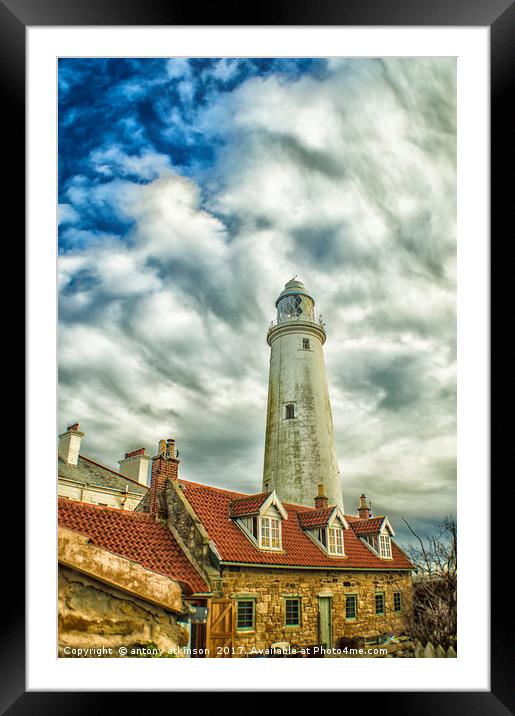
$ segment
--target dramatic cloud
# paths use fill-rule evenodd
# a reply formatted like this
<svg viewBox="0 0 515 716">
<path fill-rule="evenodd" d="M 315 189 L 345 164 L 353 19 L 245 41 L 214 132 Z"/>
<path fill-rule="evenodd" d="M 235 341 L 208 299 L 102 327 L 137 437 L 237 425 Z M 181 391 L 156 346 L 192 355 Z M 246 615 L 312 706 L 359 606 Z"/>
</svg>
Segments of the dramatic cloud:
<svg viewBox="0 0 515 716">
<path fill-rule="evenodd" d="M 368 493 L 376 513 L 388 512 L 403 537 L 401 515 L 421 528 L 455 510 L 456 456 L 455 333 L 456 191 L 455 60 L 438 58 L 373 60 L 61 60 L 60 65 L 60 426 L 78 420 L 85 431 L 84 452 L 111 466 L 128 450 L 144 446 L 152 453 L 160 437 L 176 436 L 184 478 L 254 492 L 261 487 L 269 352 L 264 338 L 278 292 L 297 273 L 314 295 L 327 324 L 326 359 L 346 509 L 353 513 L 360 491 Z"/>
</svg>

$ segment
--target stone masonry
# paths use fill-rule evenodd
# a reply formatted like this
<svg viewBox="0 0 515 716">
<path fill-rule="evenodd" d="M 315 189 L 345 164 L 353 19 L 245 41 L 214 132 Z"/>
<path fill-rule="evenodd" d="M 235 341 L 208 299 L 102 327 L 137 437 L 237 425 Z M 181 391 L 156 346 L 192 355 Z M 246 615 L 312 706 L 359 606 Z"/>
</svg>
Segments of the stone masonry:
<svg viewBox="0 0 515 716">
<path fill-rule="evenodd" d="M 235 631 L 235 647 L 243 647 L 247 650 L 269 648 L 272 643 L 285 641 L 300 646 L 318 643 L 318 596 L 332 596 L 333 646 L 337 647 L 341 638 L 375 637 L 385 633 L 399 635 L 406 631 L 412 608 L 411 574 L 399 572 L 388 573 L 374 572 L 334 572 L 314 570 L 295 570 L 225 567 L 222 576 L 222 595 L 235 599 L 255 598 L 256 623 L 254 631 Z M 299 597 L 301 601 L 301 625 L 297 627 L 285 627 L 285 597 Z M 348 621 L 345 617 L 345 594 L 356 594 L 358 605 L 356 620 Z M 375 616 L 375 591 L 385 592 L 385 616 Z M 393 592 L 401 592 L 402 610 L 400 614 L 393 612 Z"/>
<path fill-rule="evenodd" d="M 58 644 L 58 656 L 63 657 L 74 656 L 74 649 L 90 649 L 111 648 L 113 659 L 120 656 L 119 647 L 132 648 L 150 648 L 154 646 L 166 653 L 170 649 L 180 655 L 180 648 L 187 644 L 188 638 L 186 630 L 176 622 L 176 615 L 156 605 L 129 595 L 67 567 L 59 565 L 58 576 L 59 621 L 58 626 L 59 639 Z"/>
</svg>

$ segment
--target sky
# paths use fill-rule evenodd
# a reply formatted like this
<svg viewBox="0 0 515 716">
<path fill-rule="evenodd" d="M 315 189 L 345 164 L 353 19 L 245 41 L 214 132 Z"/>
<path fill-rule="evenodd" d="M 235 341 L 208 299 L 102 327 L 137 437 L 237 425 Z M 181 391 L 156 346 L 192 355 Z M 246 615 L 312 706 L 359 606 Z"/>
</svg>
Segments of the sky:
<svg viewBox="0 0 515 716">
<path fill-rule="evenodd" d="M 114 469 L 126 451 L 144 447 L 153 456 L 160 438 L 175 437 L 184 478 L 244 492 L 261 491 L 268 376 L 267 324 L 275 317 L 275 301 L 287 280 L 297 274 L 313 295 L 326 324 L 325 357 L 346 512 L 353 514 L 361 491 L 367 494 L 375 514 L 388 514 L 402 544 L 410 541 L 402 517 L 423 533 L 445 515 L 455 514 L 456 486 L 456 63 L 448 58 L 379 59 L 60 59 L 59 64 L 59 428 L 78 421 L 84 433 L 82 453 Z"/>
</svg>

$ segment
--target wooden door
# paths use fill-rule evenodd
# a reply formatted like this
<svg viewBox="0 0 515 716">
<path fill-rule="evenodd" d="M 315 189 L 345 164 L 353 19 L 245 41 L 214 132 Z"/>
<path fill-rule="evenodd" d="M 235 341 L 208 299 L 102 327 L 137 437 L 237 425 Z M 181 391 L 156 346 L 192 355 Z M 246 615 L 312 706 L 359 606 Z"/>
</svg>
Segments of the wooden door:
<svg viewBox="0 0 515 716">
<path fill-rule="evenodd" d="M 319 597 L 319 642 L 326 645 L 327 649 L 332 647 L 332 602 L 331 597 Z"/>
<path fill-rule="evenodd" d="M 234 631 L 234 606 L 232 600 L 228 599 L 211 599 L 209 606 L 209 612 L 206 641 L 209 652 L 207 655 L 211 658 L 230 658 L 232 655 Z"/>
</svg>

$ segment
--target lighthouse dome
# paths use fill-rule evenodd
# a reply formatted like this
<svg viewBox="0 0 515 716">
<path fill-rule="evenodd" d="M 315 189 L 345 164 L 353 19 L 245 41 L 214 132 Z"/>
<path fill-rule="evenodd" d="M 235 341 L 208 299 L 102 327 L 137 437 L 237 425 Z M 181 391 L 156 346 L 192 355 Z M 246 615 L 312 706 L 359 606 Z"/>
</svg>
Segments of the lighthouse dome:
<svg viewBox="0 0 515 716">
<path fill-rule="evenodd" d="M 294 278 L 287 282 L 283 290 L 280 294 L 276 302 L 277 312 L 277 320 L 282 321 L 303 318 L 301 319 L 314 320 L 314 300 L 311 295 L 307 292 L 303 283 Z"/>
<path fill-rule="evenodd" d="M 280 300 L 285 296 L 290 295 L 304 295 L 309 297 L 314 304 L 314 300 L 312 297 L 307 291 L 303 283 L 295 278 L 293 278 L 285 284 L 285 286 L 283 290 L 280 294 L 276 302 L 276 306 Z"/>
</svg>

